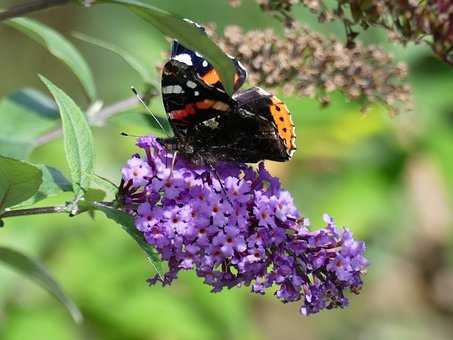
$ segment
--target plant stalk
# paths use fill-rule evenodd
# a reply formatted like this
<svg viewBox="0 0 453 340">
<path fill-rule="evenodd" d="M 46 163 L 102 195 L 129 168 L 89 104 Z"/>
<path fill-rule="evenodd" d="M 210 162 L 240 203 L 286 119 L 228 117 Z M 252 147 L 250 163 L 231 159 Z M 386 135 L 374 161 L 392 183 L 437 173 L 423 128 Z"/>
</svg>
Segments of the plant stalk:
<svg viewBox="0 0 453 340">
<path fill-rule="evenodd" d="M 1 225 L 1 219 L 10 217 L 27 216 L 42 214 L 67 213 L 72 217 L 81 213 L 85 212 L 87 210 L 81 210 L 75 205 L 71 212 L 71 205 L 59 205 L 57 206 L 50 206 L 33 208 L 19 209 L 7 210 L 0 214 L 0 227 Z M 93 202 L 94 206 L 96 203 L 112 207 L 114 204 L 114 202 L 103 201 L 101 202 Z"/>
<path fill-rule="evenodd" d="M 59 213 L 63 213 L 67 212 L 67 210 L 66 206 L 48 206 L 46 207 L 28 208 L 26 209 L 8 210 L 3 213 L 0 215 L 0 219 L 10 217 L 25 216 L 41 214 Z"/>
</svg>

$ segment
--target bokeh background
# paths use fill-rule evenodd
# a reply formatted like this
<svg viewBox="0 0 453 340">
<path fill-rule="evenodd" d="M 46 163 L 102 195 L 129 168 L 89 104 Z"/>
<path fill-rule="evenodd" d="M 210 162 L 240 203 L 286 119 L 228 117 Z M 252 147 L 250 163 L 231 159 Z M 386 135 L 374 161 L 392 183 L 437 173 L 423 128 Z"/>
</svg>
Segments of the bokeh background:
<svg viewBox="0 0 453 340">
<path fill-rule="evenodd" d="M 374 107 L 364 116 L 358 104 L 349 102 L 340 94 L 335 94 L 331 105 L 323 110 L 314 99 L 282 96 L 293 113 L 298 136 L 298 150 L 294 159 L 286 163 L 269 163 L 272 173 L 279 176 L 294 196 L 298 207 L 315 225 L 322 226 L 322 213 L 327 212 L 334 216 L 339 225 L 348 225 L 358 239 L 364 239 L 368 246 L 367 255 L 371 263 L 362 294 L 352 297 L 350 307 L 344 310 L 326 311 L 308 318 L 298 315 L 298 304 L 282 304 L 270 295 L 254 297 L 244 288 L 212 294 L 192 272 L 184 273 L 173 287 L 148 287 L 145 281 L 153 271 L 140 250 L 118 226 L 97 214 L 94 220 L 84 215 L 73 218 L 47 215 L 9 219 L 0 233 L 0 244 L 10 246 L 41 259 L 80 307 L 85 317 L 85 324 L 76 326 L 61 305 L 40 288 L 5 267 L 0 266 L 0 339 L 11 340 L 33 339 L 209 340 L 226 339 L 287 340 L 300 339 L 309 340 L 352 339 L 389 340 L 420 339 L 444 340 L 453 339 L 453 69 L 434 58 L 428 47 L 411 45 L 406 48 L 390 43 L 383 31 L 374 28 L 359 37 L 367 44 L 378 43 L 400 60 L 408 62 L 415 103 L 415 109 L 391 119 L 383 108 Z M 38 13 L 31 16 L 56 29 L 70 39 L 82 52 L 92 67 L 100 96 L 106 104 L 130 97 L 129 85 L 142 86 L 138 75 L 115 55 L 72 38 L 74 30 L 118 44 L 145 61 L 159 82 L 157 69 L 170 43 L 148 24 L 120 8 L 106 5 L 85 9 L 70 5 Z M 71 95 L 82 108 L 89 104 L 78 81 L 68 68 L 29 38 L 4 25 L 0 25 L 0 98 L 27 86 L 46 92 L 36 74 L 43 74 Z M 94 128 L 98 173 L 118 183 L 122 165 L 134 151 L 134 139 L 120 136 L 122 131 L 137 135 L 155 132 L 142 108 L 115 115 L 104 128 Z M 260 11 L 254 0 L 247 1 L 238 9 L 231 8 L 226 0 L 148 0 L 152 4 L 201 23 L 215 22 L 220 32 L 225 25 L 236 24 L 247 29 L 270 27 L 282 32 L 280 23 Z M 54 166 L 68 173 L 61 139 L 34 149 L 30 161 Z M 307 11 L 297 10 L 297 18 L 318 31 L 344 38 L 342 26 L 335 24 L 319 24 Z M 155 98 L 151 104 L 152 110 L 164 116 L 161 98 Z M 51 204 L 69 198 L 62 195 L 42 203 Z M 19 1 L 1 1 L 0 5 L 5 6 Z"/>
</svg>

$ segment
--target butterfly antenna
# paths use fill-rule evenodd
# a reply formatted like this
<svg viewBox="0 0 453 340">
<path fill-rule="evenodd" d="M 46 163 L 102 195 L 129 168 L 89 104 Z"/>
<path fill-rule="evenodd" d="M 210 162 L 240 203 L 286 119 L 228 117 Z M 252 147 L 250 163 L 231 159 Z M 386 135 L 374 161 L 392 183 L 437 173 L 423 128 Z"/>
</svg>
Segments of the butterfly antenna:
<svg viewBox="0 0 453 340">
<path fill-rule="evenodd" d="M 134 93 L 138 100 L 146 109 L 148 113 L 150 113 L 153 118 L 158 125 L 167 137 L 170 137 L 168 133 L 160 122 L 156 116 L 149 108 L 137 91 L 132 85 L 131 88 L 131 89 L 133 93 Z"/>
<path fill-rule="evenodd" d="M 123 136 L 128 137 L 130 137 L 139 138 L 140 136 L 135 135 L 124 132 L 119 133 Z"/>
</svg>

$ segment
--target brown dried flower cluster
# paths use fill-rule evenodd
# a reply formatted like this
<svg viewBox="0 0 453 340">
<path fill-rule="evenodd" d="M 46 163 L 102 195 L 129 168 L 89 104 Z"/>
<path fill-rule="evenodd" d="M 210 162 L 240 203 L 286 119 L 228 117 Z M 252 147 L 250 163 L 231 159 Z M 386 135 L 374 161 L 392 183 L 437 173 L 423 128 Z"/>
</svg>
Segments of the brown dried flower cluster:
<svg viewBox="0 0 453 340">
<path fill-rule="evenodd" d="M 269 29 L 261 31 L 257 30 L 244 33 L 240 27 L 230 26 L 225 29 L 224 37 L 215 37 L 219 44 L 226 52 L 236 56 L 247 67 L 251 83 L 268 87 L 282 87 L 285 93 L 314 97 L 318 98 L 323 104 L 329 104 L 329 94 L 336 90 L 340 91 L 352 100 L 362 102 L 365 108 L 371 103 L 381 103 L 387 106 L 392 113 L 396 113 L 402 108 L 409 108 L 411 99 L 409 86 L 403 83 L 408 73 L 405 64 L 395 64 L 390 56 L 382 50 L 374 46 L 365 47 L 358 43 L 354 48 L 348 49 L 334 38 L 327 38 L 306 28 L 295 25 L 291 28 L 286 28 L 283 38 Z"/>
<path fill-rule="evenodd" d="M 339 0 L 335 1 L 315 0 L 256 0 L 263 10 L 282 15 L 288 23 L 292 21 L 290 11 L 293 5 L 299 4 L 308 8 L 319 17 L 321 21 L 336 19 L 342 20 L 345 25 L 350 42 L 358 34 L 352 30 L 357 26 L 361 26 L 364 30 L 371 26 L 380 26 L 387 29 L 390 37 L 403 43 L 424 41 L 428 43 L 436 54 L 448 63 L 453 64 L 453 0 Z M 235 6 L 239 4 L 239 0 L 235 0 Z"/>
</svg>

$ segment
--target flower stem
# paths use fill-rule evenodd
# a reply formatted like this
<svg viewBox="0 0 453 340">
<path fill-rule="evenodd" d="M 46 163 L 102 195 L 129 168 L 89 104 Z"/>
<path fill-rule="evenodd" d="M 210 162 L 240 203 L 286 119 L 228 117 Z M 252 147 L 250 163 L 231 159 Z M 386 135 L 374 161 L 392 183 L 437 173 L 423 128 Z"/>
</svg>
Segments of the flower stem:
<svg viewBox="0 0 453 340">
<path fill-rule="evenodd" d="M 4 213 L 0 215 L 0 219 L 9 217 L 24 216 L 35 215 L 40 214 L 59 213 L 63 213 L 67 212 L 67 210 L 66 206 L 49 206 L 47 207 L 41 207 L 24 209 L 10 210 L 5 211 Z"/>
<path fill-rule="evenodd" d="M 37 11 L 56 6 L 66 4 L 71 0 L 32 0 L 27 2 L 20 4 L 12 6 L 6 10 L 0 11 L 0 21 L 6 20 L 12 18 L 25 15 L 32 12 Z"/>
<path fill-rule="evenodd" d="M 10 217 L 25 216 L 43 214 L 64 213 L 68 213 L 71 217 L 79 214 L 87 210 L 80 210 L 78 206 L 74 206 L 70 203 L 65 205 L 52 206 L 32 208 L 22 209 L 7 210 L 0 215 L 0 228 L 1 226 L 1 219 Z M 101 201 L 103 202 L 92 202 L 93 206 L 97 203 L 112 207 L 115 202 Z"/>
</svg>

